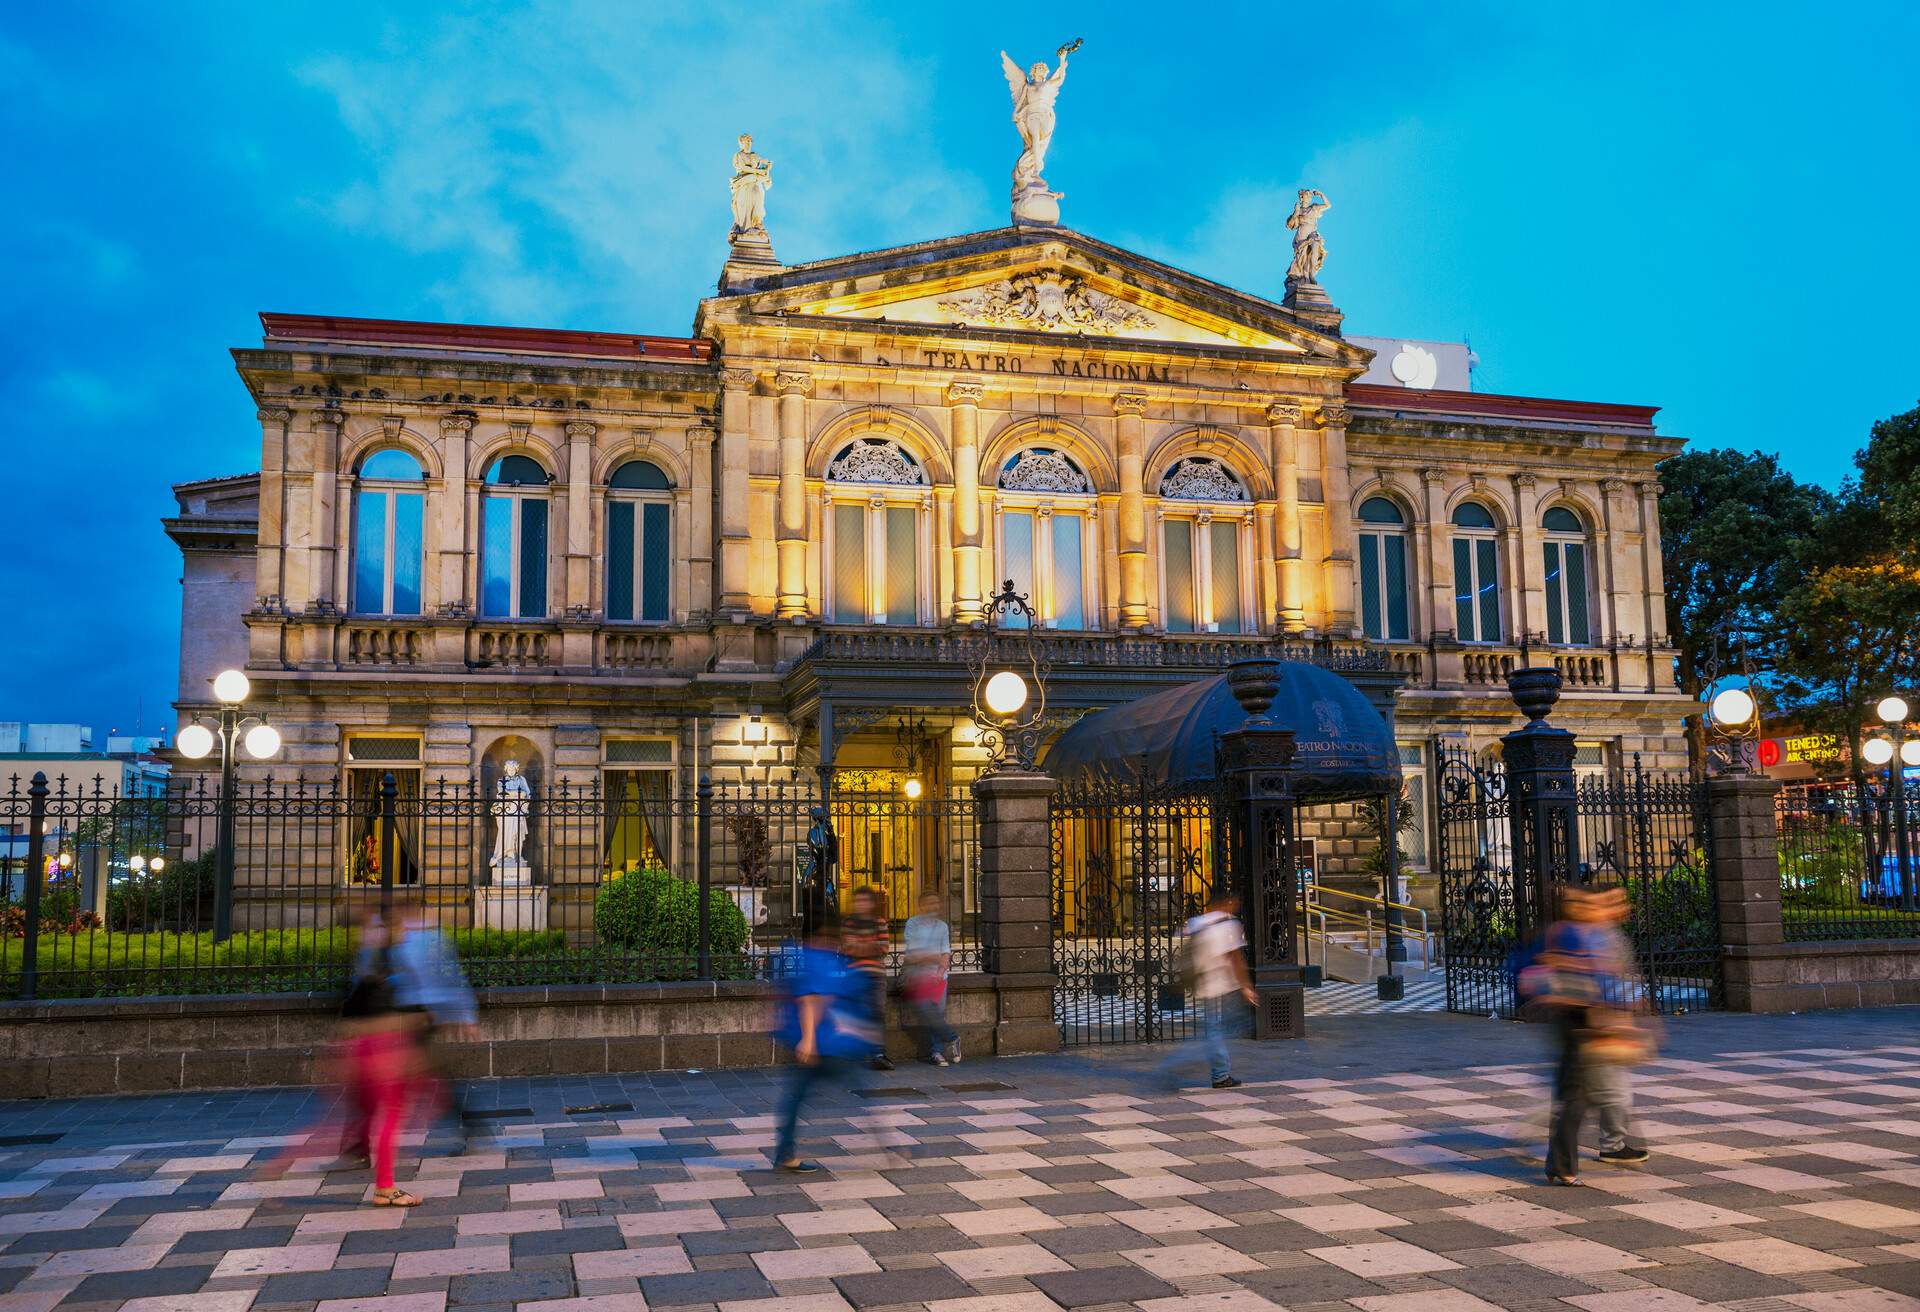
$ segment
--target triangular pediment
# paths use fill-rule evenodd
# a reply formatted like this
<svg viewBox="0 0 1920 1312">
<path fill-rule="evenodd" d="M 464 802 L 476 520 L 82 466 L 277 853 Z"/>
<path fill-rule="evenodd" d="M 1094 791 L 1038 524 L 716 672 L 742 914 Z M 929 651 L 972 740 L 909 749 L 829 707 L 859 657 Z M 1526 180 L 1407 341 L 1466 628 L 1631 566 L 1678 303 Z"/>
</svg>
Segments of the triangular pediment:
<svg viewBox="0 0 1920 1312">
<path fill-rule="evenodd" d="M 1307 356 L 1364 366 L 1365 352 L 1304 322 L 1284 307 L 1064 229 L 1009 228 L 785 268 L 704 304 L 703 315 L 724 306 L 745 315 L 778 315 L 789 325 L 809 319 L 961 329 L 972 335 L 1010 334 L 1261 350 L 1292 357 Z"/>
</svg>

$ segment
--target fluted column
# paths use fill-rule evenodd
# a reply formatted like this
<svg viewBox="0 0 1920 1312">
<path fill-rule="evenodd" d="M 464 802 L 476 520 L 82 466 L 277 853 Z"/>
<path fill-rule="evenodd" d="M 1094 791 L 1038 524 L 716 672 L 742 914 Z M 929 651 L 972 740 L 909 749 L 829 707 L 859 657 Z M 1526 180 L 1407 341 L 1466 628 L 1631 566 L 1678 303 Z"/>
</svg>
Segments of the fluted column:
<svg viewBox="0 0 1920 1312">
<path fill-rule="evenodd" d="M 805 494 L 805 450 L 807 431 L 807 397 L 814 384 L 809 372 L 781 370 L 774 376 L 778 395 L 779 449 L 779 477 L 776 526 L 777 548 L 777 618 L 801 620 L 809 615 L 807 587 L 807 510 Z"/>
<path fill-rule="evenodd" d="M 563 613 L 577 617 L 586 615 L 591 607 L 590 569 L 592 557 L 592 443 L 598 427 L 590 421 L 574 420 L 565 424 L 567 443 L 567 510 L 565 544 Z"/>
<path fill-rule="evenodd" d="M 470 558 L 466 543 L 467 471 L 468 449 L 474 419 L 467 416 L 450 416 L 440 419 L 442 478 L 436 505 L 431 508 L 430 515 L 437 523 L 438 559 L 437 563 L 439 612 L 458 616 L 471 610 L 467 582 L 467 571 Z"/>
<path fill-rule="evenodd" d="M 1430 596 L 1427 634 L 1445 633 L 1457 636 L 1457 618 L 1454 602 L 1454 584 L 1451 547 L 1451 535 L 1446 512 L 1446 473 L 1433 467 L 1420 470 L 1424 499 L 1422 530 L 1427 581 Z"/>
<path fill-rule="evenodd" d="M 755 375 L 751 369 L 726 369 L 722 371 L 723 394 L 717 482 L 717 510 L 719 561 L 719 611 L 737 618 L 745 615 L 751 610 L 750 569 L 751 538 L 749 516 L 749 412 Z"/>
<path fill-rule="evenodd" d="M 1632 557 L 1638 532 L 1639 501 L 1627 481 L 1610 477 L 1601 482 L 1603 521 L 1597 526 L 1595 558 L 1601 562 L 1602 578 L 1590 580 L 1589 588 L 1606 587 L 1601 629 L 1593 635 L 1596 643 L 1608 642 L 1639 627 L 1642 580 L 1634 577 Z M 1648 629 L 1637 635 L 1644 637 Z"/>
<path fill-rule="evenodd" d="M 688 515 L 689 521 L 689 586 L 688 607 L 691 619 L 702 620 L 712 616 L 715 607 L 714 584 L 714 458 L 715 430 L 710 424 L 692 425 L 687 431 L 689 475 Z"/>
<path fill-rule="evenodd" d="M 311 542 L 309 552 L 307 609 L 323 611 L 338 608 L 345 600 L 336 594 L 335 583 L 336 536 L 335 529 L 336 477 L 340 442 L 345 416 L 339 409 L 328 408 L 316 411 L 311 422 L 314 440 L 310 519 Z"/>
<path fill-rule="evenodd" d="M 286 407 L 266 407 L 258 410 L 257 417 L 262 426 L 262 448 L 256 569 L 256 600 L 261 607 L 277 610 L 284 606 L 287 591 L 284 556 L 288 539 L 286 516 L 286 478 L 289 433 L 292 411 Z"/>
<path fill-rule="evenodd" d="M 947 388 L 954 469 L 953 522 L 953 561 L 954 577 L 952 617 L 956 623 L 969 624 L 981 621 L 984 616 L 981 575 L 981 513 L 978 486 L 978 406 L 984 391 L 982 384 L 971 382 L 952 382 Z"/>
<path fill-rule="evenodd" d="M 1297 402 L 1281 401 L 1270 404 L 1266 411 L 1277 498 L 1273 550 L 1277 565 L 1277 621 L 1282 633 L 1299 633 L 1305 629 L 1305 562 L 1303 558 L 1298 459 L 1298 432 L 1303 410 Z"/>
<path fill-rule="evenodd" d="M 1546 635 L 1548 630 L 1543 561 L 1540 547 L 1538 478 L 1534 475 L 1524 473 L 1513 476 L 1513 521 L 1507 534 L 1510 553 L 1508 565 L 1513 583 L 1512 595 L 1517 603 L 1513 632 L 1505 636 L 1516 643 L 1528 635 Z"/>
<path fill-rule="evenodd" d="M 1318 415 L 1322 438 L 1322 460 L 1328 551 L 1325 561 L 1325 580 L 1328 593 L 1329 628 L 1337 632 L 1350 633 L 1355 630 L 1355 539 L 1346 438 L 1349 413 L 1346 405 L 1329 403 L 1321 405 Z"/>
<path fill-rule="evenodd" d="M 1665 488 L 1658 481 L 1641 481 L 1636 485 L 1639 498 L 1642 541 L 1641 555 L 1645 593 L 1645 628 L 1641 636 L 1650 639 L 1658 638 L 1664 640 L 1668 637 L 1661 534 L 1659 518 L 1659 498 Z"/>
<path fill-rule="evenodd" d="M 1120 496 L 1118 556 L 1119 560 L 1119 627 L 1138 631 L 1150 623 L 1146 516 L 1144 494 L 1144 411 L 1148 398 L 1143 394 L 1119 393 L 1113 399 L 1116 416 L 1116 444 Z"/>
</svg>

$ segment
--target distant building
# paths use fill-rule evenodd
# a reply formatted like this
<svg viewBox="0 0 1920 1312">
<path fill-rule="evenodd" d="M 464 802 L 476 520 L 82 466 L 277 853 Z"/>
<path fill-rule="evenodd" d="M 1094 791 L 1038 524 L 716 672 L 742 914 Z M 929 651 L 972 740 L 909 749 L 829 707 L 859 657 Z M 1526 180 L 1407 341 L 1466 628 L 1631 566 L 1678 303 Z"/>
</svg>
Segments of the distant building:
<svg viewBox="0 0 1920 1312">
<path fill-rule="evenodd" d="M 92 789 L 97 780 L 100 788 L 124 796 L 157 796 L 165 791 L 171 767 L 155 753 L 165 745 L 162 738 L 150 736 L 110 736 L 105 750 L 95 750 L 92 727 L 73 723 L 36 723 L 0 721 L 0 782 L 16 776 L 25 783 L 36 773 L 45 773 L 50 785 Z"/>
</svg>

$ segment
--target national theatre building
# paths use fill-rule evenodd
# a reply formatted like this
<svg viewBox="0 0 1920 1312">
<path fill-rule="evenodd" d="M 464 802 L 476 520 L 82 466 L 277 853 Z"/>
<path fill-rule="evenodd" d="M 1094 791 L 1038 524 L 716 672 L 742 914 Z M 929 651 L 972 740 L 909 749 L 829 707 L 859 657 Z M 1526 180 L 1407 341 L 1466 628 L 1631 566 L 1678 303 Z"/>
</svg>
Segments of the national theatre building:
<svg viewBox="0 0 1920 1312">
<path fill-rule="evenodd" d="M 262 424 L 258 473 L 180 484 L 168 531 L 185 555 L 180 712 L 211 708 L 210 675 L 241 663 L 285 745 L 275 774 L 360 788 L 377 773 L 493 785 L 508 758 L 542 785 L 637 773 L 662 789 L 804 780 L 945 795 L 969 783 L 977 762 L 963 641 L 1005 579 L 1032 602 L 1058 724 L 1264 653 L 1304 656 L 1393 694 L 1393 728 L 1424 828 L 1436 752 L 1447 742 L 1482 750 L 1516 723 L 1504 673 L 1550 661 L 1566 678 L 1555 722 L 1578 733 L 1583 770 L 1685 758 L 1665 624 L 1655 466 L 1681 445 L 1655 432 L 1653 408 L 1471 392 L 1463 348 L 1351 336 L 1319 280 L 1321 195 L 1304 192 L 1293 217 L 1296 263 L 1281 299 L 1232 289 L 1062 227 L 1033 161 L 1008 227 L 800 264 L 779 263 L 763 223 L 766 163 L 741 139 L 729 259 L 685 337 L 263 314 L 264 340 L 232 352 Z M 911 842 L 851 849 L 849 866 L 914 860 Z M 1353 855 L 1329 821 L 1320 857 L 1331 874 Z M 1409 841 L 1417 872 L 1427 836 Z"/>
</svg>

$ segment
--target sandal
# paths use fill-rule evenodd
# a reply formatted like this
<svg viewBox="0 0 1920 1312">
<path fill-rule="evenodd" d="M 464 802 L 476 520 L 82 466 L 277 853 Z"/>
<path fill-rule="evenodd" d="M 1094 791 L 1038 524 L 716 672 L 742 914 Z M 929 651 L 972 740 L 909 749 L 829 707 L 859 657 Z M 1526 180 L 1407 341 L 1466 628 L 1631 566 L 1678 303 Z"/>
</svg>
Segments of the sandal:
<svg viewBox="0 0 1920 1312">
<path fill-rule="evenodd" d="M 374 1206 L 408 1207 L 419 1206 L 422 1200 L 398 1187 L 382 1190 L 376 1189 L 370 1197 Z"/>
</svg>

